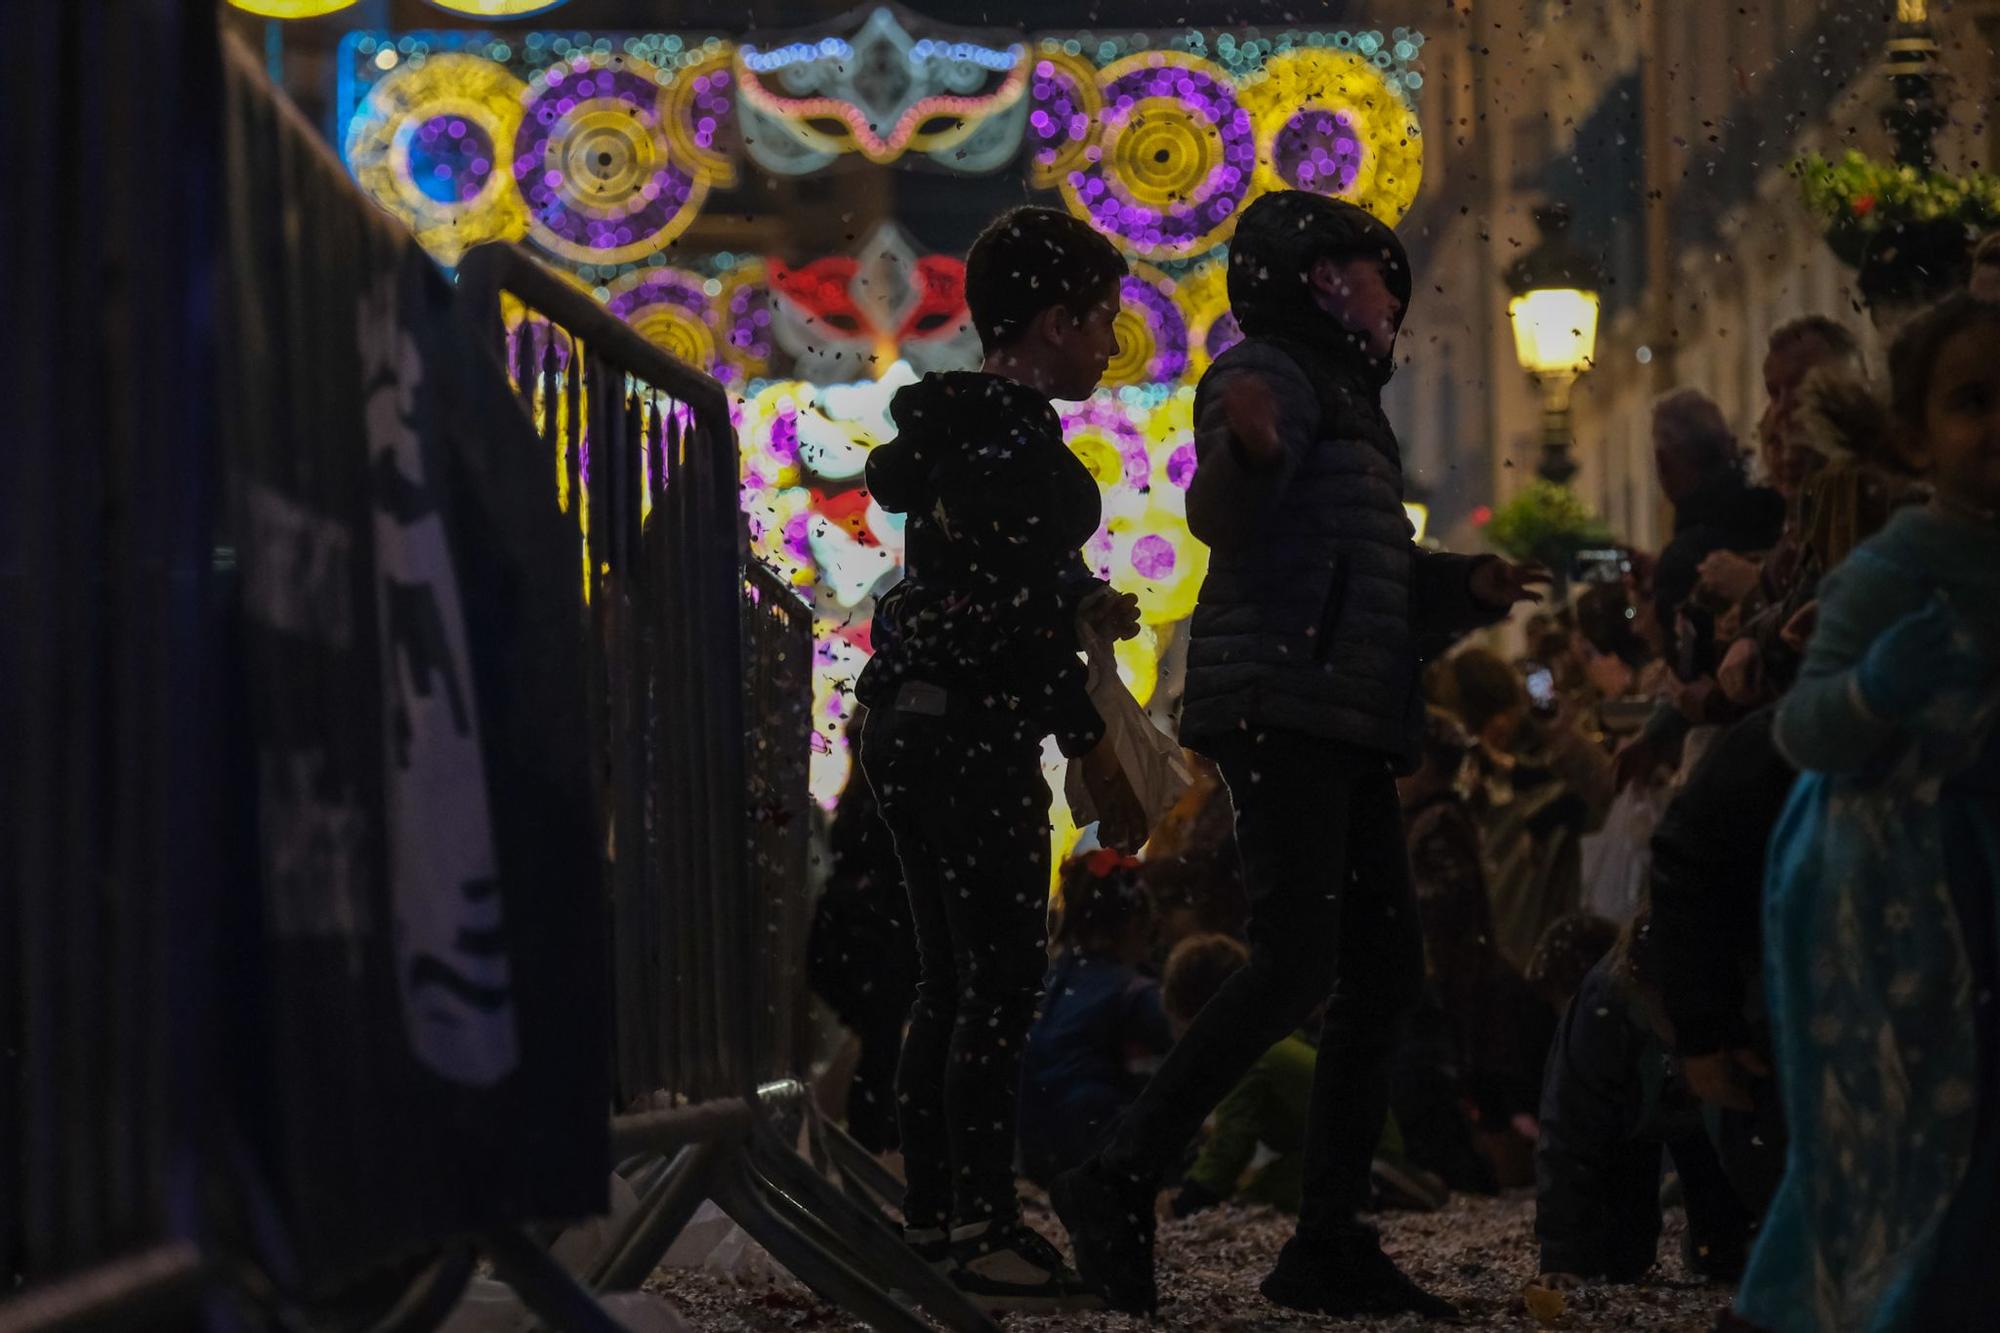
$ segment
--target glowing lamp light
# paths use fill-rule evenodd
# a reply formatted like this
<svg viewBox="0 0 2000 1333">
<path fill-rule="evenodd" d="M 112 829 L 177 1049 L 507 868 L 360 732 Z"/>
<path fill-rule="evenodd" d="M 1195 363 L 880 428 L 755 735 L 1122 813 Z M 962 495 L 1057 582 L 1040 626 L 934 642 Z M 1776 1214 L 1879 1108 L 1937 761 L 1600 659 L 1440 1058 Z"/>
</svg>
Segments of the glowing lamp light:
<svg viewBox="0 0 2000 1333">
<path fill-rule="evenodd" d="M 1540 288 L 1512 298 L 1508 308 L 1518 360 L 1533 375 L 1577 375 L 1593 365 L 1599 315 L 1599 301 L 1596 293 L 1574 288 Z"/>
<path fill-rule="evenodd" d="M 1570 394 L 1575 378 L 1594 365 L 1599 309 L 1600 270 L 1594 259 L 1567 240 L 1568 211 L 1559 205 L 1536 209 L 1534 217 L 1541 236 L 1537 245 L 1506 271 L 1505 279 L 1512 296 L 1508 309 L 1518 358 L 1525 370 L 1535 378 L 1543 394 L 1544 440 L 1538 475 L 1557 485 L 1566 485 L 1578 470 L 1570 455 Z"/>
</svg>

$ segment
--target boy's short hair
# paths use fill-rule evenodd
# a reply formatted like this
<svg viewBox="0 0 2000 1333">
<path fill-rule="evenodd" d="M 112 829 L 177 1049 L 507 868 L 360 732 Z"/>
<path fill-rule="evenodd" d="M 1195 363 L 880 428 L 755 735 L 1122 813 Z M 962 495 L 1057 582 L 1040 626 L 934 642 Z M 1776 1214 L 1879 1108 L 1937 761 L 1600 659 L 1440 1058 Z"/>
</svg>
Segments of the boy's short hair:
<svg viewBox="0 0 2000 1333">
<path fill-rule="evenodd" d="M 1036 316 L 1057 305 L 1080 320 L 1094 305 L 1115 294 L 1130 267 L 1113 244 L 1086 223 L 1065 212 L 1026 205 L 1007 212 L 990 224 L 973 244 L 966 263 L 965 291 L 969 314 L 985 350 L 991 351 L 1019 339 Z"/>
<path fill-rule="evenodd" d="M 1490 651 L 1476 647 L 1462 651 L 1450 659 L 1453 706 L 1466 727 L 1475 734 L 1482 732 L 1493 719 L 1510 712 L 1527 708 L 1528 700 L 1524 684 L 1513 667 Z"/>
<path fill-rule="evenodd" d="M 1220 990 L 1227 980 L 1249 963 L 1249 950 L 1240 941 L 1223 934 L 1192 935 L 1177 945 L 1169 956 L 1164 970 L 1161 995 L 1163 1006 L 1171 1019 L 1182 1024 L 1190 1023 Z"/>
<path fill-rule="evenodd" d="M 1574 912 L 1557 918 L 1545 930 L 1523 970 L 1524 979 L 1539 993 L 1552 1001 L 1565 1001 L 1576 994 L 1586 975 L 1620 940 L 1621 929 L 1609 919 L 1587 912 Z"/>
</svg>

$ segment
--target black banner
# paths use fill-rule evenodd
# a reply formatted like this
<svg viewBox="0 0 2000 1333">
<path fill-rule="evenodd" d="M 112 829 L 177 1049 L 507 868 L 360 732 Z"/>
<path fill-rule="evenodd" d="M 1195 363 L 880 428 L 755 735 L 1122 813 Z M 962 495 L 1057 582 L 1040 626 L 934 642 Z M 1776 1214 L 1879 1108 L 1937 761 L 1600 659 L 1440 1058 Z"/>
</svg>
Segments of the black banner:
<svg viewBox="0 0 2000 1333">
<path fill-rule="evenodd" d="M 231 51 L 227 113 L 230 539 L 236 551 L 246 700 L 236 749 L 251 777 L 244 829 L 260 890 L 227 968 L 240 1019 L 238 1075 L 286 1224 L 280 1267 L 319 1287 L 438 1237 L 512 1219 L 568 1217 L 601 1208 L 608 1165 L 604 909 L 592 832 L 575 532 L 554 503 L 554 467 L 488 353 L 458 317 L 449 285 L 403 231 L 364 200 L 302 119 L 270 90 L 244 51 Z"/>
</svg>

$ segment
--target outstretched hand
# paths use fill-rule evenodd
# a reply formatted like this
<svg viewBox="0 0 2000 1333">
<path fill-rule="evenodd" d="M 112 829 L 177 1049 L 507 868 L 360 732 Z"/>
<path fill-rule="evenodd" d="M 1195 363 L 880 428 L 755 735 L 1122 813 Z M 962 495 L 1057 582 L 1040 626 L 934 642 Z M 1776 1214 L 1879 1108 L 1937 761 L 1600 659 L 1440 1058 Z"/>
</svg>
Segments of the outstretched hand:
<svg viewBox="0 0 2000 1333">
<path fill-rule="evenodd" d="M 1473 567 L 1469 582 L 1470 594 L 1478 601 L 1495 610 L 1506 610 L 1522 602 L 1539 603 L 1545 600 L 1540 590 L 1551 585 L 1554 577 L 1546 566 L 1533 562 L 1517 563 L 1495 558 L 1482 559 Z"/>
<path fill-rule="evenodd" d="M 1108 639 L 1114 641 L 1127 640 L 1137 636 L 1140 624 L 1139 602 L 1136 595 L 1105 585 L 1086 596 L 1078 607 L 1078 618 Z"/>
</svg>

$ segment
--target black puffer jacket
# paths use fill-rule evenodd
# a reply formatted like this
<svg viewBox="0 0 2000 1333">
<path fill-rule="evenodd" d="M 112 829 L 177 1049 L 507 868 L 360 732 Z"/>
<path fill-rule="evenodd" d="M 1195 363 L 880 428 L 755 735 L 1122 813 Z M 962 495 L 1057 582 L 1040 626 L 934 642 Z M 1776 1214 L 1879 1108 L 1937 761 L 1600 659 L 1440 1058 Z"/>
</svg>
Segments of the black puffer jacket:
<svg viewBox="0 0 2000 1333">
<path fill-rule="evenodd" d="M 1399 445 L 1379 402 L 1394 361 L 1373 356 L 1311 297 L 1307 273 L 1320 257 L 1382 256 L 1391 290 L 1407 302 L 1409 281 L 1406 253 L 1391 230 L 1358 207 L 1315 195 L 1289 192 L 1265 196 L 1246 211 L 1233 243 L 1228 280 L 1233 309 L 1247 336 L 1204 375 L 1196 400 L 1197 473 L 1187 498 L 1190 528 L 1211 550 L 1211 562 L 1193 618 L 1180 734 L 1195 749 L 1245 727 L 1270 726 L 1335 740 L 1411 762 L 1423 714 L 1417 679 L 1420 661 L 1459 634 L 1499 618 L 1500 612 L 1475 605 L 1467 587 L 1475 559 L 1417 549 L 1405 511 Z M 1262 377 L 1276 400 L 1285 455 L 1275 466 L 1258 467 L 1232 442 L 1218 391 L 1239 374 Z"/>
<path fill-rule="evenodd" d="M 1075 626 L 1077 603 L 1102 584 L 1091 576 L 1080 552 L 1100 523 L 1101 507 L 1095 481 L 1063 441 L 1058 418 L 1048 400 L 1014 381 L 979 372 L 933 374 L 897 393 L 890 408 L 900 435 L 870 455 L 865 478 L 874 498 L 887 512 L 907 515 L 905 578 L 878 601 L 873 626 L 874 656 L 856 684 L 857 696 L 870 708 L 890 707 L 904 680 L 929 681 L 992 713 L 1025 717 L 1035 738 L 1054 733 L 1065 755 L 1081 754 L 1102 736 L 1102 722 L 1086 691 Z"/>
</svg>

